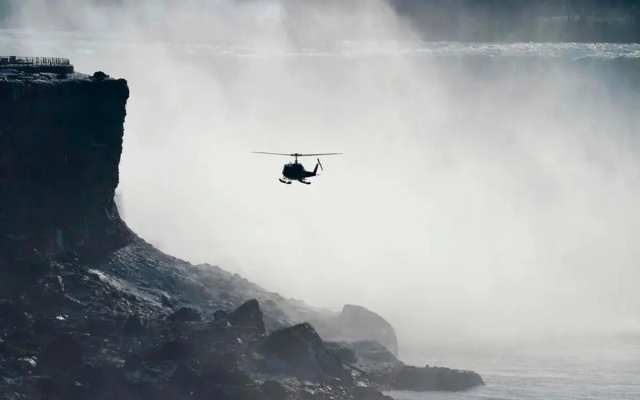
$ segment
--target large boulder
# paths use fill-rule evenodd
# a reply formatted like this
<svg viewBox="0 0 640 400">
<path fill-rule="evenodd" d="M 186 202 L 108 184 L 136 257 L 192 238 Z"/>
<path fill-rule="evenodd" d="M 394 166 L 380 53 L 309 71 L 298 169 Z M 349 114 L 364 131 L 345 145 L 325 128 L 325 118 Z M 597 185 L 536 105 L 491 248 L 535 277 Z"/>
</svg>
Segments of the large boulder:
<svg viewBox="0 0 640 400">
<path fill-rule="evenodd" d="M 484 382 L 480 375 L 472 371 L 467 371 L 438 367 L 423 367 L 405 366 L 395 370 L 390 376 L 390 388 L 394 390 L 417 391 L 463 391 L 478 386 L 484 385 Z"/>
<path fill-rule="evenodd" d="M 338 318 L 338 322 L 341 327 L 359 339 L 370 339 L 378 341 L 386 347 L 397 357 L 399 354 L 398 343 L 395 330 L 386 320 L 377 314 L 363 307 L 355 305 L 345 305 L 341 313 Z"/>
<path fill-rule="evenodd" d="M 422 367 L 408 366 L 398 359 L 384 346 L 373 340 L 349 342 L 327 342 L 326 347 L 336 354 L 344 364 L 353 367 L 362 374 L 361 376 L 378 387 L 388 390 L 417 391 L 462 391 L 478 386 L 485 385 L 480 375 L 472 371 L 460 370 L 438 367 Z"/>
<path fill-rule="evenodd" d="M 258 302 L 255 298 L 247 301 L 228 315 L 228 320 L 231 325 L 253 330 L 256 333 L 260 335 L 265 335 L 266 331 L 263 317 L 263 313 Z"/>
<path fill-rule="evenodd" d="M 192 307 L 183 307 L 177 311 L 176 311 L 169 315 L 166 319 L 173 322 L 194 322 L 201 321 L 202 319 L 200 312 L 196 309 Z"/>
<path fill-rule="evenodd" d="M 379 315 L 361 306 L 353 305 L 347 305 L 344 306 L 340 314 L 333 317 L 312 319 L 312 323 L 316 328 L 323 339 L 334 341 L 356 341 L 371 340 L 379 342 L 387 348 L 395 357 L 399 356 L 398 342 L 395 330 L 390 323 Z"/>
<path fill-rule="evenodd" d="M 167 381 L 170 385 L 170 389 L 176 390 L 180 397 L 166 397 L 167 399 L 180 398 L 187 398 L 195 400 L 224 399 L 234 399 L 257 400 L 261 399 L 259 388 L 250 377 L 241 371 L 217 366 L 200 373 L 192 369 L 181 364 L 175 370 Z"/>
<path fill-rule="evenodd" d="M 354 400 L 393 400 L 393 398 L 385 395 L 374 388 L 365 386 L 357 386 L 353 388 L 352 394 Z"/>
<path fill-rule="evenodd" d="M 320 379 L 330 377 L 344 379 L 346 371 L 337 355 L 327 349 L 319 335 L 309 323 L 302 323 L 294 326 L 276 331 L 267 336 L 262 345 L 262 353 L 269 359 L 272 368 L 283 367 L 294 375 L 303 376 L 313 379 Z M 281 362 L 285 363 L 284 367 Z"/>
</svg>

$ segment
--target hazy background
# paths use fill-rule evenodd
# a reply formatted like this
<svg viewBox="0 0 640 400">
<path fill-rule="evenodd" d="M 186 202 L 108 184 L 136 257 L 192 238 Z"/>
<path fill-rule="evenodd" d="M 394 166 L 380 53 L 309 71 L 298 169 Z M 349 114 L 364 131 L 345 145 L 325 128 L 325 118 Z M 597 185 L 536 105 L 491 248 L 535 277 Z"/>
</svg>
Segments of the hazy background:
<svg viewBox="0 0 640 400">
<path fill-rule="evenodd" d="M 487 77 L 471 65 L 454 69 L 448 62 L 396 51 L 398 45 L 423 39 L 380 0 L 350 3 L 347 8 L 304 1 L 282 7 L 275 1 L 178 2 L 164 6 L 135 3 L 119 7 L 79 5 L 76 1 L 59 1 L 55 7 L 34 6 L 35 1 L 22 3 L 12 22 L 26 29 L 74 29 L 86 39 L 86 52 L 69 54 L 45 32 L 11 50 L 20 54 L 70 57 L 79 72 L 101 71 L 127 79 L 131 88 L 119 187 L 127 222 L 136 232 L 165 251 L 195 263 L 208 262 L 240 274 L 270 290 L 337 310 L 345 303 L 359 303 L 381 314 L 397 328 L 402 349 L 440 341 L 506 342 L 560 335 L 639 328 L 640 307 L 637 235 L 640 230 L 636 117 L 637 104 L 612 94 L 596 76 L 554 63 Z M 321 158 L 326 171 L 309 186 L 294 183 L 286 186 L 277 181 L 287 157 L 250 154 L 252 150 L 282 152 L 345 152 L 341 155 Z M 300 160 L 313 169 L 314 158 Z M 97 39 L 89 33 L 111 35 Z"/>
</svg>

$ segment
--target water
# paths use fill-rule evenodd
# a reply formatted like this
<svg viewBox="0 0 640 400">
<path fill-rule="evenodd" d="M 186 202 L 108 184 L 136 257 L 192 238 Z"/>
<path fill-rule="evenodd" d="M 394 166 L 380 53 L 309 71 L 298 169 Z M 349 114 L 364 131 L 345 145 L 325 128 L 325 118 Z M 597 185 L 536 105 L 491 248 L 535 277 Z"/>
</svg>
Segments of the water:
<svg viewBox="0 0 640 400">
<path fill-rule="evenodd" d="M 463 346 L 456 348 L 437 347 L 408 357 L 407 362 L 419 365 L 444 365 L 477 371 L 483 376 L 486 386 L 460 393 L 417 393 L 389 392 L 388 394 L 398 400 L 432 399 L 436 400 L 513 399 L 640 399 L 640 336 L 635 338 L 603 337 L 598 339 L 582 340 L 561 340 L 515 346 L 488 346 L 484 349 L 470 348 Z"/>
<path fill-rule="evenodd" d="M 121 51 L 131 47 L 143 47 L 156 46 L 175 49 L 190 53 L 242 57 L 270 57 L 279 56 L 296 57 L 305 56 L 316 57 L 320 56 L 341 57 L 372 55 L 410 56 L 414 55 L 461 56 L 518 57 L 550 57 L 576 60 L 586 58 L 600 59 L 635 58 L 640 57 L 640 44 L 582 43 L 485 43 L 433 42 L 409 41 L 384 41 L 356 42 L 348 40 L 320 45 L 300 46 L 294 52 L 290 49 L 284 51 L 279 47 L 271 48 L 263 44 L 255 45 L 243 44 L 239 45 L 202 43 L 172 43 L 152 41 L 132 41 L 114 34 L 88 34 L 67 32 L 46 32 L 43 38 L 43 33 L 28 30 L 0 29 L 0 41 L 3 51 L 13 52 L 35 44 L 42 49 L 50 48 L 59 51 L 63 49 L 76 53 L 101 53 L 106 50 Z"/>
<path fill-rule="evenodd" d="M 521 80 L 523 70 L 542 63 L 560 63 L 569 68 L 579 68 L 593 75 L 594 82 L 608 83 L 607 90 L 615 94 L 610 101 L 620 104 L 617 117 L 630 121 L 629 132 L 635 132 L 634 115 L 637 109 L 627 104 L 637 104 L 640 58 L 640 45 L 594 44 L 476 44 L 408 42 L 340 42 L 329 45 L 304 47 L 284 50 L 258 46 L 192 43 L 182 44 L 132 42 L 110 35 L 85 36 L 74 33 L 50 34 L 45 37 L 8 30 L 0 30 L 0 54 L 46 55 L 70 58 L 79 71 L 104 70 L 116 76 L 125 76 L 133 87 L 146 78 L 147 71 L 127 75 L 125 66 L 148 62 L 144 59 L 137 59 L 140 49 L 148 48 L 157 53 L 169 53 L 183 57 L 185 67 L 192 59 L 209 61 L 212 71 L 234 76 L 234 69 L 224 69 L 229 66 L 263 65 L 268 67 L 273 60 L 285 59 L 311 68 L 309 63 L 325 63 L 327 71 L 334 71 L 333 66 L 369 64 L 377 65 L 395 57 L 428 58 L 465 74 L 471 71 L 480 86 L 492 80 L 503 80 L 510 73 Z M 486 386 L 465 393 L 390 393 L 395 399 L 640 399 L 640 340 L 639 336 L 622 338 L 606 336 L 599 339 L 544 341 L 513 346 L 504 344 L 497 346 L 440 345 L 436 340 L 433 348 L 412 350 L 403 349 L 403 361 L 416 365 L 435 365 L 474 370 L 483 376 Z M 131 179 L 131 194 L 139 182 L 148 181 L 148 171 L 140 172 L 127 169 L 130 156 L 123 156 L 124 183 Z M 140 124 L 133 112 L 129 120 L 129 131 L 148 130 L 149 126 Z M 576 116 L 582 112 L 598 112 L 598 96 L 591 108 L 575 110 Z M 145 211 L 132 209 L 128 213 L 135 228 L 135 217 Z M 349 116 L 333 109 L 332 118 L 348 120 Z M 229 109 L 247 100 L 229 97 Z M 156 233 L 151 229 L 145 232 L 144 227 L 138 230 L 144 238 Z M 638 284 L 632 279 L 626 279 L 630 292 Z M 629 304 L 630 313 L 640 311 L 640 306 Z M 338 83 L 341 76 L 328 74 L 325 79 L 335 78 Z M 135 153 L 130 143 L 125 146 L 130 155 Z M 478 323 L 482 319 L 478 315 L 475 321 L 467 322 L 466 326 Z M 479 114 L 474 117 L 482 124 L 484 115 Z M 567 93 L 568 102 L 577 94 Z M 206 106 L 191 112 L 207 111 Z M 609 122 L 602 120 L 602 130 Z M 253 280 L 255 276 L 249 273 L 246 277 Z M 472 84 L 471 80 L 465 80 L 464 85 Z M 596 87 L 593 93 L 602 96 Z M 138 181 L 132 178 L 138 172 Z M 240 183 L 230 182 L 235 187 Z M 548 282 L 541 278 L 544 286 Z"/>
</svg>

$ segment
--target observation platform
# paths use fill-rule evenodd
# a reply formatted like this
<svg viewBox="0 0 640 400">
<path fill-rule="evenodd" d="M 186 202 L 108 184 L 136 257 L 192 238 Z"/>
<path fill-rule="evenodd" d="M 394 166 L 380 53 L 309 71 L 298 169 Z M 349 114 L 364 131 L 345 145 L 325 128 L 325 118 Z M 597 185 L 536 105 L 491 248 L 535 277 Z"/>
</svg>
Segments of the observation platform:
<svg viewBox="0 0 640 400">
<path fill-rule="evenodd" d="M 8 56 L 0 56 L 0 70 L 9 69 L 20 71 L 37 73 L 39 72 L 63 74 L 74 73 L 74 68 L 69 59 L 56 57 L 30 57 Z"/>
</svg>

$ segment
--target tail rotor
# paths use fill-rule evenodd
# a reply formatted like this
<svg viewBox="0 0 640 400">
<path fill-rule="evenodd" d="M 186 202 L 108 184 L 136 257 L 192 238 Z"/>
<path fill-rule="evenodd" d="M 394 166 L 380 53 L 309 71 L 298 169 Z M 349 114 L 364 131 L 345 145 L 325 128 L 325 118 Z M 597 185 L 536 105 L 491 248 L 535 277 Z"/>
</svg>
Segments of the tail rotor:
<svg viewBox="0 0 640 400">
<path fill-rule="evenodd" d="M 318 157 L 317 160 L 318 165 L 321 169 L 323 172 L 323 167 Z"/>
</svg>

